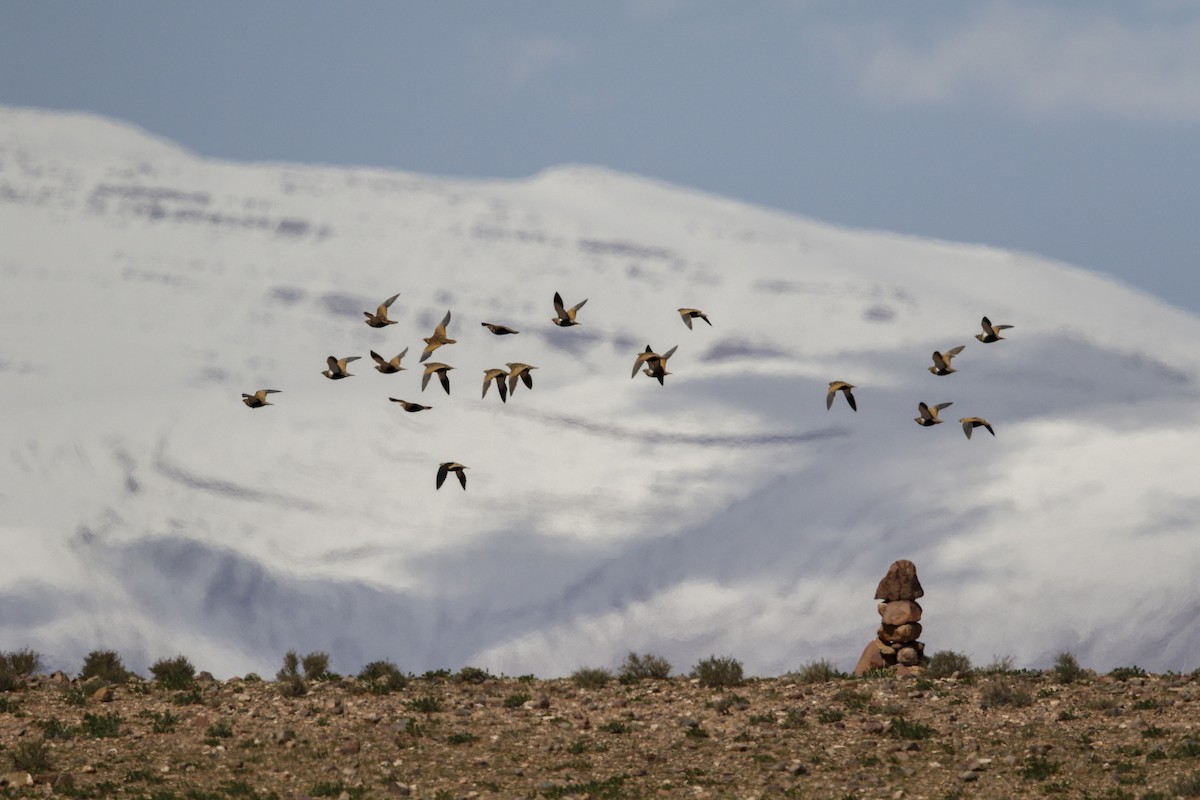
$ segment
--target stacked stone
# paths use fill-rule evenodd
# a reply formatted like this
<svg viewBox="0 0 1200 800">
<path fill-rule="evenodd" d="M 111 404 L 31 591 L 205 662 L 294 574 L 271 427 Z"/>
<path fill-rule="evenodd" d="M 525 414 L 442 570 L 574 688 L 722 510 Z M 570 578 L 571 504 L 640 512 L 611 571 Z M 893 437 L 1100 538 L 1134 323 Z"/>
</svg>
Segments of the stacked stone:
<svg viewBox="0 0 1200 800">
<path fill-rule="evenodd" d="M 892 564 L 886 576 L 880 581 L 875 596 L 880 602 L 877 609 L 883 621 L 878 629 L 876 639 L 867 645 L 854 671 L 856 676 L 878 669 L 892 670 L 899 674 L 911 674 L 917 671 L 924 660 L 924 644 L 918 640 L 923 630 L 920 622 L 922 610 L 916 600 L 923 596 L 923 590 L 917 577 L 915 565 L 909 560 L 899 560 Z"/>
</svg>

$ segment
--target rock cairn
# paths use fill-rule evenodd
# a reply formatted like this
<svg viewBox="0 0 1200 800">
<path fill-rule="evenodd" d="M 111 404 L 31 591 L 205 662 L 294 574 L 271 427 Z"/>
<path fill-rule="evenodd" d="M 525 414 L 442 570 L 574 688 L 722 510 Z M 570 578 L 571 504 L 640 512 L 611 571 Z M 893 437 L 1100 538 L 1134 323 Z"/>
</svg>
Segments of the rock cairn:
<svg viewBox="0 0 1200 800">
<path fill-rule="evenodd" d="M 902 675 L 917 673 L 924 660 L 924 644 L 918 640 L 922 632 L 921 620 L 922 610 L 916 600 L 924 595 L 913 562 L 900 559 L 892 564 L 876 590 L 875 598 L 879 600 L 878 611 L 882 619 L 876 638 L 866 646 L 854 670 L 854 675 L 859 676 L 871 670 L 888 669 Z"/>
</svg>

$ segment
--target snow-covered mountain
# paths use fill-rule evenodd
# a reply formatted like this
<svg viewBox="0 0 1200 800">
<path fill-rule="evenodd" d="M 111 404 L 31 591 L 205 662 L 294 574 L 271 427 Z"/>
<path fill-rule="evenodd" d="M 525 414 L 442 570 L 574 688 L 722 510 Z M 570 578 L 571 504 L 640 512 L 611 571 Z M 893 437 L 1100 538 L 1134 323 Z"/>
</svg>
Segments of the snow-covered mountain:
<svg viewBox="0 0 1200 800">
<path fill-rule="evenodd" d="M 1020 253 L 832 226 L 641 178 L 583 166 L 560 167 L 521 181 L 465 181 L 396 172 L 207 160 L 130 126 L 93 116 L 0 108 L 0 399 L 5 433 L 0 461 L 0 650 L 30 646 L 73 668 L 95 647 L 117 648 L 133 668 L 181 652 L 214 673 L 273 672 L 287 649 L 329 651 L 342 672 L 385 657 L 412 671 L 473 665 L 511 674 L 563 675 L 581 666 L 615 666 L 629 650 L 665 655 L 682 671 L 709 654 L 735 655 L 751 673 L 777 674 L 822 657 L 849 669 L 878 625 L 873 590 L 892 560 L 913 559 L 924 585 L 926 646 L 1042 666 L 1067 649 L 1089 666 L 1192 669 L 1200 658 L 1200 529 L 1199 319 L 1101 275 Z M 453 365 L 449 398 L 434 381 L 421 393 L 420 348 L 447 309 L 452 339 L 433 358 Z M 519 360 L 537 366 L 534 389 L 480 399 L 483 370 Z M 628 373 L 644 345 L 677 349 L 665 385 Z M 468 490 L 433 484 L 441 461 L 468 464 Z M 963 344 L 955 375 L 930 375 L 930 352 Z M 321 375 L 327 356 L 361 356 L 350 380 L 330 381 Z M 860 411 L 824 403 L 832 379 L 854 383 Z M 587 298 L 574 328 L 552 326 L 554 291 L 570 305 Z M 973 339 L 982 316 L 1015 326 L 1004 341 L 984 345 Z M 954 402 L 937 428 L 914 425 L 917 402 Z M 371 329 L 361 314 L 398 291 L 389 328 Z M 371 348 L 389 358 L 407 347 L 406 371 L 387 376 L 372 370 Z M 239 395 L 261 388 L 281 389 L 270 408 L 246 409 Z M 956 419 L 977 414 L 996 427 L 966 440 Z M 687 330 L 676 308 L 701 307 L 713 321 Z M 431 404 L 431 411 L 408 415 L 389 396 Z M 516 326 L 520 335 L 493 337 L 482 321 Z"/>
</svg>

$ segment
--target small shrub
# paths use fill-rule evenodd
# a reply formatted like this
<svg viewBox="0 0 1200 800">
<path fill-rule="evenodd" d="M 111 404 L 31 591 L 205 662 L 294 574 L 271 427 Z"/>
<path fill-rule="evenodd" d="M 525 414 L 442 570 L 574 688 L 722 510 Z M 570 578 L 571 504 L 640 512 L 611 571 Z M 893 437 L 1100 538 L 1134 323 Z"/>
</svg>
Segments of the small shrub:
<svg viewBox="0 0 1200 800">
<path fill-rule="evenodd" d="M 180 718 L 172 714 L 169 710 L 156 713 L 152 719 L 152 731 L 155 733 L 167 733 L 174 732 L 176 724 Z"/>
<path fill-rule="evenodd" d="M 149 668 L 156 682 L 166 689 L 175 690 L 184 690 L 190 688 L 195 681 L 195 668 L 187 657 L 182 654 L 170 659 L 159 659 Z"/>
<path fill-rule="evenodd" d="M 887 734 L 892 737 L 908 740 L 920 740 L 929 739 L 935 731 L 930 726 L 906 720 L 903 716 L 892 718 Z"/>
<path fill-rule="evenodd" d="M 833 663 L 825 659 L 810 662 L 802 667 L 790 677 L 798 683 L 807 684 L 823 683 L 848 678 L 847 674 L 838 670 Z"/>
<path fill-rule="evenodd" d="M 1172 754 L 1173 758 L 1200 758 L 1200 743 L 1193 739 L 1185 739 L 1179 743 Z"/>
<path fill-rule="evenodd" d="M 206 728 L 205 735 L 211 738 L 231 738 L 233 735 L 232 725 L 226 720 L 222 720 L 211 724 Z"/>
<path fill-rule="evenodd" d="M 1076 658 L 1072 653 L 1063 651 L 1056 655 L 1051 674 L 1052 679 L 1057 683 L 1068 684 L 1080 681 L 1087 677 L 1087 672 L 1079 664 Z"/>
<path fill-rule="evenodd" d="M 81 731 L 85 734 L 94 738 L 110 738 L 119 736 L 120 722 L 120 715 L 114 712 L 109 714 L 99 715 L 85 713 L 82 720 Z"/>
<path fill-rule="evenodd" d="M 598 730 L 614 734 L 624 734 L 629 732 L 629 727 L 624 723 L 618 720 L 613 720 L 600 725 Z"/>
<path fill-rule="evenodd" d="M 421 713 L 430 714 L 443 711 L 443 705 L 439 698 L 427 695 L 421 697 L 415 698 L 407 703 L 410 709 Z"/>
<path fill-rule="evenodd" d="M 50 772 L 54 768 L 49 749 L 43 741 L 27 740 L 19 743 L 10 755 L 13 766 L 16 770 L 35 774 Z"/>
<path fill-rule="evenodd" d="M 509 709 L 520 708 L 531 699 L 530 695 L 523 693 L 516 693 L 505 697 L 503 703 L 504 707 Z"/>
<path fill-rule="evenodd" d="M 16 713 L 20 707 L 20 703 L 16 700 L 4 697 L 0 697 L 0 713 Z"/>
<path fill-rule="evenodd" d="M 1108 673 L 1110 677 L 1123 682 L 1133 678 L 1144 678 L 1147 674 L 1144 670 L 1136 666 L 1129 667 L 1119 667 L 1115 668 Z"/>
<path fill-rule="evenodd" d="M 1030 780 L 1043 781 L 1056 774 L 1061 766 L 1059 762 L 1049 760 L 1044 757 L 1034 757 L 1027 760 L 1023 766 L 1020 773 L 1023 778 Z"/>
<path fill-rule="evenodd" d="M 176 693 L 172 698 L 172 702 L 177 705 L 199 705 L 204 703 L 203 695 L 198 685 L 193 684 L 190 688 L 185 691 Z"/>
<path fill-rule="evenodd" d="M 86 657 L 79 676 L 81 679 L 98 678 L 108 684 L 122 684 L 134 675 L 126 669 L 119 654 L 111 650 L 97 650 L 89 653 Z"/>
<path fill-rule="evenodd" d="M 656 655 L 647 653 L 639 655 L 631 650 L 619 670 L 619 679 L 624 684 L 635 683 L 644 679 L 669 679 L 671 666 L 666 659 Z"/>
<path fill-rule="evenodd" d="M 981 708 L 985 709 L 1003 706 L 1024 707 L 1031 705 L 1033 701 L 1031 694 L 1023 688 L 1015 685 L 1007 680 L 998 680 L 986 684 L 981 691 Z"/>
<path fill-rule="evenodd" d="M 306 682 L 300 672 L 300 658 L 295 651 L 289 651 L 285 654 L 283 667 L 277 672 L 276 677 L 280 694 L 286 697 L 296 697 L 305 695 L 308 691 Z"/>
<path fill-rule="evenodd" d="M 494 677 L 486 670 L 476 667 L 468 666 L 462 668 L 453 678 L 458 682 L 472 684 L 480 684 Z"/>
<path fill-rule="evenodd" d="M 964 676 L 970 673 L 973 668 L 969 656 L 953 651 L 947 650 L 934 653 L 926 667 L 926 673 L 932 678 L 945 678 L 950 677 L 955 673 Z"/>
<path fill-rule="evenodd" d="M 835 709 L 823 709 L 818 715 L 818 721 L 822 724 L 831 724 L 843 720 L 845 715 L 841 710 Z"/>
<path fill-rule="evenodd" d="M 1010 656 L 994 656 L 992 660 L 982 671 L 986 674 L 992 675 L 999 674 L 1006 674 L 1014 671 L 1014 659 Z"/>
<path fill-rule="evenodd" d="M 1195 773 L 1176 780 L 1172 785 L 1172 792 L 1174 797 L 1200 797 L 1200 773 Z"/>
<path fill-rule="evenodd" d="M 472 743 L 479 740 L 479 736 L 468 732 L 456 732 L 448 736 L 446 740 L 449 744 L 455 745 Z"/>
<path fill-rule="evenodd" d="M 39 723 L 43 731 L 43 739 L 54 739 L 67 740 L 73 738 L 77 732 L 77 729 L 63 724 L 58 718 L 53 717 Z"/>
<path fill-rule="evenodd" d="M 312 681 L 320 681 L 329 679 L 332 675 L 329 669 L 330 657 L 328 653 L 321 651 L 309 653 L 302 658 L 301 665 L 305 679 Z"/>
<path fill-rule="evenodd" d="M 690 674 L 692 678 L 698 679 L 700 686 L 714 688 L 723 688 L 740 686 L 744 683 L 742 663 L 731 657 L 718 657 L 714 655 L 697 663 Z"/>
<path fill-rule="evenodd" d="M 82 706 L 86 704 L 87 696 L 81 687 L 71 687 L 64 690 L 61 695 L 64 703 L 74 706 Z"/>
<path fill-rule="evenodd" d="M 36 674 L 42 669 L 43 662 L 40 654 L 28 648 L 0 654 L 0 664 L 6 664 L 9 670 L 17 676 L 24 676 Z"/>
<path fill-rule="evenodd" d="M 395 664 L 388 660 L 373 661 L 364 666 L 358 675 L 358 679 L 368 683 L 372 692 L 378 694 L 385 694 L 392 691 L 397 691 L 406 687 L 408 683 L 408 678 Z"/>
<path fill-rule="evenodd" d="M 20 688 L 22 684 L 18 675 L 2 660 L 0 660 L 0 692 L 7 692 L 16 690 Z"/>
<path fill-rule="evenodd" d="M 442 682 L 450 679 L 452 674 L 451 671 L 445 668 L 441 668 L 433 670 L 428 670 L 421 675 L 421 679 L 431 682 Z"/>
<path fill-rule="evenodd" d="M 577 687 L 588 689 L 596 689 L 604 687 L 611 681 L 613 676 L 607 669 L 601 668 L 591 668 L 586 667 L 576 670 L 570 677 Z"/>
<path fill-rule="evenodd" d="M 707 705 L 721 714 L 726 715 L 731 714 L 735 710 L 745 710 L 750 704 L 748 699 L 735 693 L 723 694 L 719 699 Z"/>
</svg>

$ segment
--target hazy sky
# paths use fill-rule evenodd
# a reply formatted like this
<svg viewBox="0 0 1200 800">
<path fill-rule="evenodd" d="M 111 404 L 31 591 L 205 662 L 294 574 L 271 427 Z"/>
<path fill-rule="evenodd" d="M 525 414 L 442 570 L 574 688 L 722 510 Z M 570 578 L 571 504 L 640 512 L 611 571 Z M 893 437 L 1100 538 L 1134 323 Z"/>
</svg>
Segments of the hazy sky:
<svg viewBox="0 0 1200 800">
<path fill-rule="evenodd" d="M 210 157 L 377 166 L 457 176 L 522 177 L 559 163 L 587 162 L 659 178 L 835 222 L 1034 251 L 1110 274 L 1200 312 L 1200 0 L 872 3 L 773 1 L 614 0 L 610 2 L 336 2 L 210 0 L 204 2 L 0 0 L 0 103 L 93 111 L 132 122 Z"/>
</svg>

